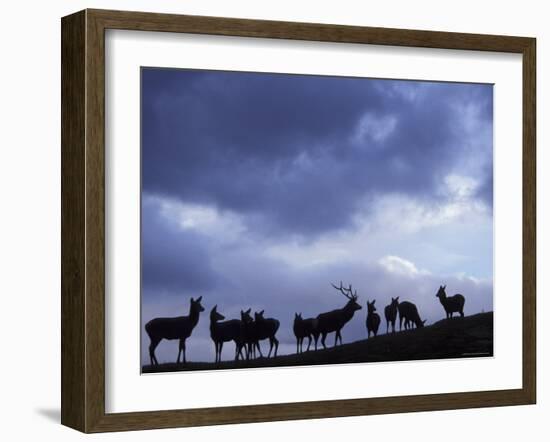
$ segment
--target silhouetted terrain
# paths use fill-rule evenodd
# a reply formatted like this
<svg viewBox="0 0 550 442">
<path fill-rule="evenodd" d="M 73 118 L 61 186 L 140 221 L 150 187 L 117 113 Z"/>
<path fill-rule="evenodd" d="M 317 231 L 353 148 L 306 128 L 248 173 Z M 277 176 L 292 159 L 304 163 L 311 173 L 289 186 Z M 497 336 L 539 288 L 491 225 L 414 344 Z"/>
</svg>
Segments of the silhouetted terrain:
<svg viewBox="0 0 550 442">
<path fill-rule="evenodd" d="M 217 364 L 213 362 L 189 362 L 185 364 L 168 363 L 155 366 L 147 365 L 143 367 L 142 373 L 199 370 L 226 369 L 264 367 L 309 365 L 363 362 L 375 362 L 473 357 L 485 357 L 493 355 L 493 312 L 488 312 L 462 318 L 445 319 L 423 328 L 381 335 L 376 337 L 321 350 L 279 356 L 275 358 L 264 358 L 247 361 L 223 361 Z M 326 342 L 334 343 L 332 335 Z"/>
</svg>

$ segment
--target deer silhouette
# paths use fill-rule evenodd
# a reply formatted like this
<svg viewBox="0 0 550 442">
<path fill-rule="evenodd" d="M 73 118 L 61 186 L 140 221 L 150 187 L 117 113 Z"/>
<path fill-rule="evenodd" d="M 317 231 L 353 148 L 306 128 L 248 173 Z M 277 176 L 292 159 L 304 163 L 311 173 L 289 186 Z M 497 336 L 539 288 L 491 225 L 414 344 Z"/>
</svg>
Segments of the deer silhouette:
<svg viewBox="0 0 550 442">
<path fill-rule="evenodd" d="M 179 346 L 177 359 L 176 363 L 180 364 L 180 357 L 183 352 L 183 363 L 186 363 L 186 339 L 191 335 L 199 320 L 199 315 L 204 309 L 201 304 L 202 296 L 195 300 L 191 297 L 190 304 L 189 315 L 185 316 L 164 318 L 154 318 L 145 325 L 145 329 L 150 339 L 149 352 L 151 365 L 159 365 L 154 351 L 162 339 L 172 340 L 179 339 Z"/>
<path fill-rule="evenodd" d="M 448 298 L 445 291 L 446 285 L 443 286 L 440 286 L 438 291 L 436 295 L 439 299 L 445 310 L 447 319 L 452 318 L 454 312 L 459 313 L 461 317 L 464 317 L 464 311 L 465 297 L 460 294 L 456 294 Z"/>
<path fill-rule="evenodd" d="M 266 339 L 269 339 L 270 347 L 269 352 L 267 357 L 269 358 L 274 347 L 274 357 L 276 357 L 279 344 L 279 342 L 275 335 L 279 328 L 280 323 L 277 319 L 271 318 L 263 318 L 264 310 L 255 313 L 254 322 L 254 336 L 256 344 L 260 352 L 260 356 L 262 356 L 259 341 Z"/>
<path fill-rule="evenodd" d="M 395 323 L 397 315 L 398 308 L 399 302 L 399 297 L 394 298 L 392 297 L 391 303 L 384 308 L 384 313 L 386 321 L 387 327 L 386 333 L 390 332 L 389 331 L 389 325 L 391 322 L 392 329 L 392 333 L 395 333 Z"/>
<path fill-rule="evenodd" d="M 400 320 L 400 330 L 402 330 L 403 322 L 405 320 L 405 328 L 406 330 L 413 327 L 414 324 L 418 328 L 422 328 L 427 320 L 421 320 L 416 305 L 408 301 L 405 301 L 398 304 L 398 309 Z"/>
<path fill-rule="evenodd" d="M 338 287 L 331 283 L 332 287 L 341 292 L 348 300 L 345 306 L 342 308 L 319 314 L 317 317 L 317 330 L 321 337 L 321 342 L 324 348 L 326 348 L 325 341 L 328 333 L 335 332 L 335 347 L 337 344 L 339 338 L 341 345 L 342 343 L 341 330 L 347 322 L 351 320 L 355 312 L 356 311 L 362 308 L 357 302 L 357 292 L 354 293 L 351 285 L 351 283 L 347 289 L 342 286 L 342 282 L 340 282 L 340 286 Z"/>
<path fill-rule="evenodd" d="M 218 322 L 225 319 L 225 317 L 217 311 L 217 305 L 213 307 L 210 313 L 210 334 L 215 346 L 215 363 L 221 362 L 221 356 L 224 342 L 235 341 L 235 360 L 238 360 L 239 355 L 243 358 L 242 352 L 243 340 L 242 322 L 238 319 L 234 319 L 222 322 Z"/>
<path fill-rule="evenodd" d="M 368 313 L 367 311 L 366 325 L 368 336 L 366 337 L 370 338 L 371 331 L 376 338 L 381 320 L 379 315 L 376 313 L 375 300 L 371 302 L 367 301 L 367 307 Z"/>
<path fill-rule="evenodd" d="M 297 340 L 296 353 L 303 353 L 303 341 L 306 336 L 308 339 L 308 344 L 306 352 L 310 350 L 312 340 L 312 336 L 314 338 L 315 350 L 317 350 L 317 345 L 319 334 L 317 328 L 318 320 L 314 318 L 303 319 L 301 313 L 295 313 L 295 317 L 293 326 L 293 330 Z"/>
<path fill-rule="evenodd" d="M 259 343 L 257 338 L 256 325 L 251 315 L 250 316 L 251 310 L 250 308 L 245 311 L 241 310 L 242 343 L 241 346 L 245 348 L 246 358 L 248 361 L 251 357 L 256 358 L 256 349 L 258 349 L 261 358 L 263 357 Z"/>
</svg>

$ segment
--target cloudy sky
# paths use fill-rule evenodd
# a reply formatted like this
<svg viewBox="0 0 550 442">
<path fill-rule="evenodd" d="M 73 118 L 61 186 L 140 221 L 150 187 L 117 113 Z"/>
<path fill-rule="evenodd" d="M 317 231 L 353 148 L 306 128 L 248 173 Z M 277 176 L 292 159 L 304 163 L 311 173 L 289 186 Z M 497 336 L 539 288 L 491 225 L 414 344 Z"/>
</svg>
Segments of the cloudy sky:
<svg viewBox="0 0 550 442">
<path fill-rule="evenodd" d="M 392 296 L 417 303 L 421 317 L 431 323 L 445 316 L 435 294 L 440 284 L 446 284 L 448 295 L 460 292 L 466 296 L 466 315 L 492 310 L 493 190 L 493 90 L 491 85 L 275 74 L 143 68 L 142 81 L 142 324 L 157 316 L 187 315 L 190 297 L 203 296 L 204 313 L 187 344 L 188 360 L 214 360 L 214 347 L 209 335 L 209 311 L 215 304 L 228 319 L 238 317 L 241 309 L 265 310 L 265 316 L 280 319 L 280 353 L 292 352 L 296 343 L 291 329 L 295 311 L 309 317 L 345 305 L 345 298 L 330 287 L 330 282 L 353 284 L 363 308 L 342 331 L 344 343 L 365 338 L 366 301 L 375 299 L 380 315 Z M 177 342 L 164 340 L 157 349 L 158 362 L 176 361 Z M 142 363 L 148 363 L 148 336 L 142 332 Z M 226 343 L 222 358 L 229 359 L 235 347 Z"/>
</svg>

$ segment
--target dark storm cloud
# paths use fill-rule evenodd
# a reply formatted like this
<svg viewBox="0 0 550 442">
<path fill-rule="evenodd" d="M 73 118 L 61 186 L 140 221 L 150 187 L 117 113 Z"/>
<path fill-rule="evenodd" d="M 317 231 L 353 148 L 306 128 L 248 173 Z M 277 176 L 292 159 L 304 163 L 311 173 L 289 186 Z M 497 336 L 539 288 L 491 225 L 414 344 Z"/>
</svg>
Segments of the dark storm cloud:
<svg viewBox="0 0 550 442">
<path fill-rule="evenodd" d="M 196 233 L 183 231 L 168 218 L 162 215 L 159 204 L 150 198 L 143 198 L 142 205 L 142 232 L 141 236 L 142 258 L 142 287 L 145 293 L 158 291 L 178 294 L 183 290 L 204 290 L 213 287 L 219 279 L 212 267 L 207 249 L 208 239 Z"/>
<path fill-rule="evenodd" d="M 142 75 L 142 119 L 143 191 L 183 201 L 211 205 L 246 215 L 255 228 L 273 235 L 288 234 L 311 236 L 348 226 L 361 199 L 382 191 L 435 197 L 437 184 L 450 172 L 472 137 L 461 125 L 462 109 L 473 103 L 478 107 L 477 122 L 492 123 L 492 90 L 491 86 L 438 83 L 406 82 L 330 77 L 176 70 L 144 69 Z M 486 176 L 478 177 L 484 184 L 479 196 L 490 203 L 492 195 L 492 182 L 486 169 Z M 482 148 L 492 151 L 491 143 Z M 387 125 L 387 133 L 380 132 Z"/>
</svg>

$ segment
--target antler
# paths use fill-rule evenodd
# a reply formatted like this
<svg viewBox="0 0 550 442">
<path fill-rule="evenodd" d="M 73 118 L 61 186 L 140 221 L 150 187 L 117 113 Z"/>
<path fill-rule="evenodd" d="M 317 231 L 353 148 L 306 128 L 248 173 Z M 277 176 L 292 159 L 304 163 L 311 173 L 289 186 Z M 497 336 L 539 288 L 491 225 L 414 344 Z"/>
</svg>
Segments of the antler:
<svg viewBox="0 0 550 442">
<path fill-rule="evenodd" d="M 350 283 L 349 288 L 349 292 L 351 296 L 351 300 L 352 298 L 355 302 L 358 298 L 357 291 L 356 289 L 354 293 L 352 290 L 352 286 Z"/>
<path fill-rule="evenodd" d="M 351 283 L 348 288 L 343 287 L 343 284 L 341 280 L 340 282 L 340 286 L 338 287 L 331 283 L 331 284 L 335 289 L 340 291 L 347 299 L 353 300 L 357 300 L 357 292 L 356 289 L 354 294 Z"/>
</svg>

